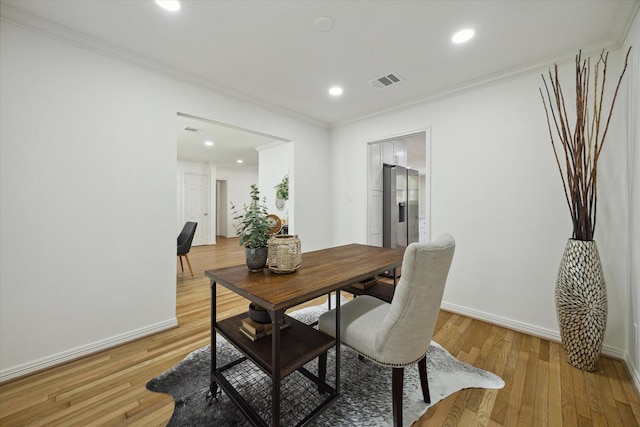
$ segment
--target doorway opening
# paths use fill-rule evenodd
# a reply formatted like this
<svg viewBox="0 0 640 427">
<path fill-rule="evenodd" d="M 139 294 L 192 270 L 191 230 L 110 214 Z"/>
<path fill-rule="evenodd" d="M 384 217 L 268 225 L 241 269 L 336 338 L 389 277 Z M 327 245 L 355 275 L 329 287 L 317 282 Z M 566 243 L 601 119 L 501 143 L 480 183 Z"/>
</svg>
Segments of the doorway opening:
<svg viewBox="0 0 640 427">
<path fill-rule="evenodd" d="M 229 215 L 230 201 L 241 205 L 249 196 L 250 184 L 258 184 L 262 194 L 267 195 L 271 189 L 274 194 L 268 198 L 275 201 L 275 184 L 259 169 L 260 159 L 272 151 L 274 146 L 281 144 L 294 144 L 281 138 L 182 113 L 177 113 L 177 158 L 178 164 L 177 215 L 178 221 L 176 228 L 179 232 L 186 221 L 198 222 L 197 232 L 192 246 L 215 244 L 217 235 L 234 238 L 235 234 Z M 275 158 L 268 158 L 269 169 L 280 169 L 287 171 L 291 168 L 292 158 L 280 155 Z M 284 165 L 280 168 L 280 162 Z M 293 178 L 291 172 L 289 178 Z"/>
<path fill-rule="evenodd" d="M 368 142 L 367 217 L 367 244 L 381 246 L 406 243 L 427 241 L 431 238 L 430 223 L 431 174 L 430 159 L 430 127 L 424 129 L 381 138 Z M 390 188 L 384 189 L 391 185 L 389 179 L 389 171 L 402 170 L 405 177 L 403 181 L 406 185 L 401 187 L 393 201 L 386 200 L 387 212 L 385 215 L 385 197 L 389 198 Z M 404 233 L 404 237 L 398 240 L 393 237 L 393 243 L 388 239 L 398 233 Z M 385 181 L 385 168 L 387 172 L 387 178 Z M 395 179 L 393 186 L 395 191 Z"/>
</svg>

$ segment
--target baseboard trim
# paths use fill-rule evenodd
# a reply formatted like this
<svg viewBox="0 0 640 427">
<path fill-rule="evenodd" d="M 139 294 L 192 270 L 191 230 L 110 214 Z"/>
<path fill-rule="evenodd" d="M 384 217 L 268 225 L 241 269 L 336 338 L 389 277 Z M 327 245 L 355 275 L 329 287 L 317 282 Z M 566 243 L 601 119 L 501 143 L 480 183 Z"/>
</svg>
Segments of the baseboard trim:
<svg viewBox="0 0 640 427">
<path fill-rule="evenodd" d="M 445 310 L 472 318 L 490 323 L 520 332 L 546 339 L 552 341 L 560 343 L 561 339 L 559 331 L 543 328 L 525 323 L 502 317 L 450 303 L 443 302 L 441 307 Z M 602 353 L 607 356 L 623 360 L 629 365 L 628 356 L 624 350 L 619 348 L 607 345 L 603 345 Z"/>
<path fill-rule="evenodd" d="M 516 321 L 484 312 L 472 309 L 454 304 L 443 302 L 441 308 L 448 311 L 493 324 L 530 335 L 535 336 L 560 343 L 561 339 L 559 331 L 551 330 Z M 630 355 L 625 351 L 614 346 L 603 345 L 602 354 L 611 357 L 619 359 L 624 361 L 636 388 L 640 393 L 640 374 L 631 361 Z"/>
<path fill-rule="evenodd" d="M 626 355 L 625 360 L 627 367 L 634 382 L 635 386 L 639 393 L 640 393 L 640 372 L 634 368 L 633 363 L 632 365 L 630 355 Z"/>
<path fill-rule="evenodd" d="M 24 376 L 30 374 L 67 362 L 104 350 L 178 326 L 177 317 L 135 330 L 86 345 L 82 346 L 16 366 L 5 369 L 0 372 L 0 383 Z"/>
</svg>

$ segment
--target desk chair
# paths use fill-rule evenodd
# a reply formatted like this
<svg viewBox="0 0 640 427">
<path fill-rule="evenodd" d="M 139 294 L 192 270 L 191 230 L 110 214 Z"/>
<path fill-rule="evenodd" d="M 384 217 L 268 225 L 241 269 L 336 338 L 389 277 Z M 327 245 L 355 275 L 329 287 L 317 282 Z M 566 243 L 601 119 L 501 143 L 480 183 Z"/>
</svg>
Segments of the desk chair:
<svg viewBox="0 0 640 427">
<path fill-rule="evenodd" d="M 455 242 L 452 236 L 446 234 L 439 237 L 436 241 L 428 243 L 413 243 L 408 246 L 403 258 L 402 273 L 391 304 L 371 296 L 360 296 L 342 305 L 340 326 L 341 342 L 366 358 L 378 364 L 392 368 L 392 394 L 394 426 L 402 427 L 402 406 L 404 367 L 417 363 L 420 377 L 424 401 L 430 403 L 426 366 L 426 354 L 430 344 L 440 308 L 445 285 L 455 248 Z M 335 337 L 336 330 L 334 309 L 320 316 L 318 326 L 320 330 Z"/>
<path fill-rule="evenodd" d="M 192 241 L 194 237 L 197 226 L 197 222 L 187 222 L 184 226 L 182 230 L 177 239 L 177 256 L 179 256 L 182 273 L 184 270 L 182 258 L 184 257 L 186 260 L 192 277 L 194 277 L 188 254 L 190 252 Z"/>
</svg>

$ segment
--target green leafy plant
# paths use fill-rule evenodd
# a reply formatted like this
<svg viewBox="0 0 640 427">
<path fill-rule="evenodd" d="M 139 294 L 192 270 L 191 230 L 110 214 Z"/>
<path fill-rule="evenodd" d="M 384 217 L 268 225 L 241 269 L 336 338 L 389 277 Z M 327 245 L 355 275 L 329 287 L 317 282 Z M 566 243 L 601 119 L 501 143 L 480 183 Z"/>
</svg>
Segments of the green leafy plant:
<svg viewBox="0 0 640 427">
<path fill-rule="evenodd" d="M 275 186 L 274 189 L 276 189 L 276 198 L 279 199 L 287 201 L 289 197 L 289 179 L 288 175 L 285 175 L 280 183 Z"/>
<path fill-rule="evenodd" d="M 548 80 L 542 75 L 545 91 L 540 91 L 546 115 L 550 138 L 563 186 L 573 225 L 573 240 L 592 241 L 596 223 L 597 191 L 597 167 L 622 79 L 625 73 L 631 47 L 625 58 L 624 68 L 621 73 L 607 113 L 603 107 L 608 54 L 601 53 L 593 68 L 590 59 L 581 60 L 581 52 L 575 57 L 575 87 L 576 91 L 575 110 L 575 124 L 570 123 L 563 92 L 561 87 L 557 64 L 548 73 Z M 561 162 L 554 136 L 558 137 L 564 156 L 564 162 Z M 601 119 L 606 117 L 606 123 L 601 127 Z M 592 83 L 593 93 L 589 92 Z"/>
<path fill-rule="evenodd" d="M 260 200 L 259 194 L 259 190 L 256 184 L 252 184 L 250 193 L 251 201 L 249 205 L 244 204 L 242 208 L 238 208 L 232 201 L 231 205 L 236 235 L 240 238 L 239 245 L 251 248 L 258 248 L 267 247 L 267 243 L 270 236 L 268 232 L 270 228 L 267 219 L 268 212 L 266 205 L 266 199 Z"/>
</svg>

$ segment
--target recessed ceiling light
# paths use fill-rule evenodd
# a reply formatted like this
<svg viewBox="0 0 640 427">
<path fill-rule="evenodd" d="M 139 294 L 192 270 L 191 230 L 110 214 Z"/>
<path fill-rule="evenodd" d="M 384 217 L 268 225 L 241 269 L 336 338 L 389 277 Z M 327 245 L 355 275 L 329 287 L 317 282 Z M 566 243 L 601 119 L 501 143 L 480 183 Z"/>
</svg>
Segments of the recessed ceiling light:
<svg viewBox="0 0 640 427">
<path fill-rule="evenodd" d="M 451 40 L 452 42 L 457 44 L 466 42 L 473 38 L 475 33 L 473 29 L 466 29 L 459 31 L 452 36 Z"/>
<path fill-rule="evenodd" d="M 329 89 L 329 94 L 333 96 L 339 96 L 343 94 L 343 89 L 340 87 L 339 87 L 336 86 Z"/>
<path fill-rule="evenodd" d="M 177 0 L 155 0 L 158 5 L 164 9 L 170 11 L 175 12 L 180 10 L 181 9 L 181 5 L 179 1 Z"/>
<path fill-rule="evenodd" d="M 314 25 L 317 30 L 321 32 L 326 32 L 330 31 L 333 27 L 334 23 L 333 19 L 329 17 L 324 16 L 318 18 L 314 21 Z"/>
<path fill-rule="evenodd" d="M 204 142 L 204 146 L 205 145 L 210 147 L 214 145 L 214 142 L 209 140 L 208 140 Z"/>
<path fill-rule="evenodd" d="M 239 164 L 241 164 L 245 162 L 241 159 L 238 159 L 237 162 Z"/>
</svg>

